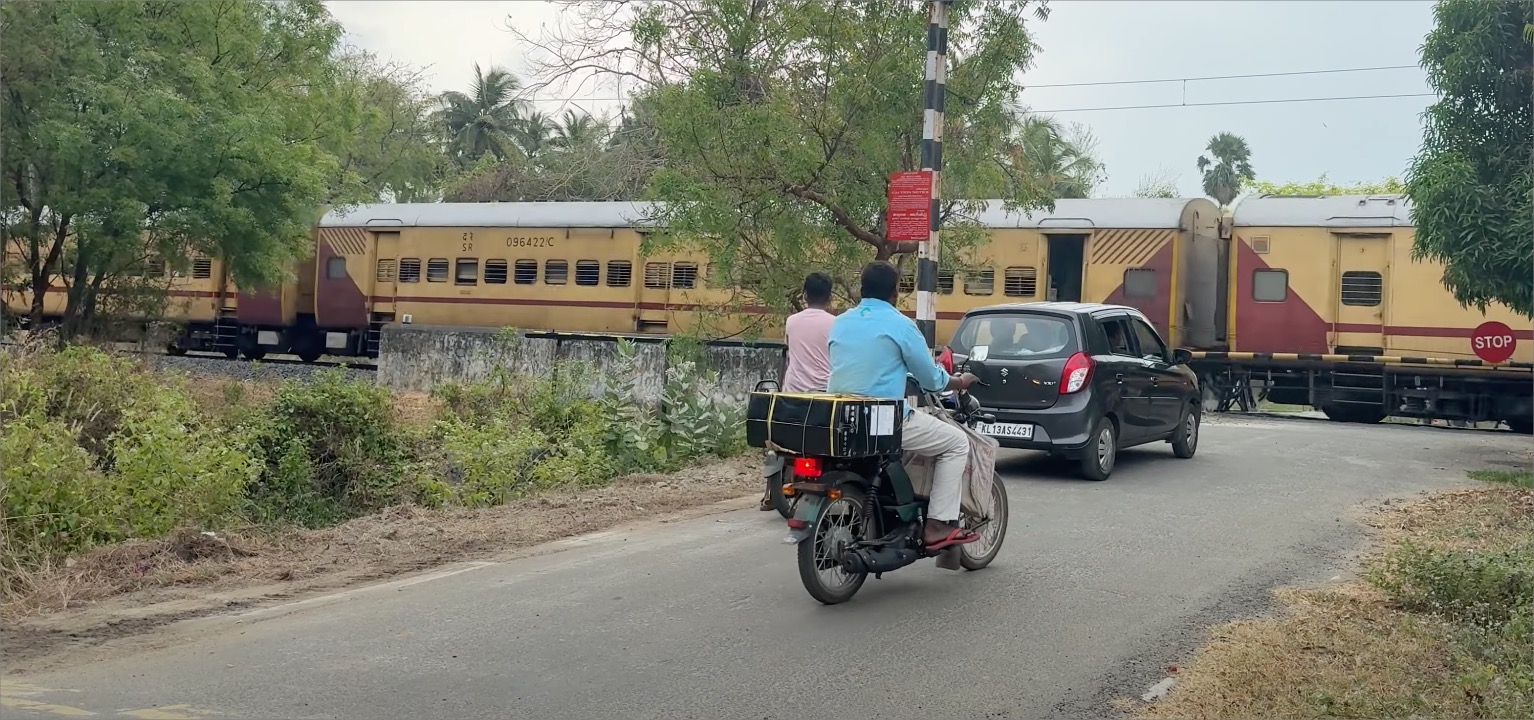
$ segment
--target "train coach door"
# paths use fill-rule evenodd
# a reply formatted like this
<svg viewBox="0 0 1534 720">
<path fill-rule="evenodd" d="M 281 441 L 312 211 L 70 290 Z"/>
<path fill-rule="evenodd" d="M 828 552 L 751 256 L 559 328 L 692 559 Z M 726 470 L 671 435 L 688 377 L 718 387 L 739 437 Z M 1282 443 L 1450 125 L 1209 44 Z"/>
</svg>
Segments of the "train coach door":
<svg viewBox="0 0 1534 720">
<path fill-rule="evenodd" d="M 1385 313 L 1391 234 L 1337 234 L 1333 302 L 1336 318 L 1331 343 L 1335 351 L 1344 354 L 1382 354 L 1384 346 L 1384 328 L 1388 321 Z"/>
<path fill-rule="evenodd" d="M 669 258 L 645 255 L 641 253 L 635 257 L 640 264 L 636 279 L 638 288 L 635 331 L 641 333 L 667 333 L 670 329 L 670 308 L 673 302 L 672 295 L 675 265 Z"/>
<path fill-rule="evenodd" d="M 1082 301 L 1085 263 L 1085 247 L 1088 236 L 1081 234 L 1046 234 L 1047 244 L 1047 273 L 1048 283 L 1045 298 L 1050 301 L 1071 302 L 1078 302 Z"/>
<path fill-rule="evenodd" d="M 394 231 L 375 232 L 373 280 L 370 298 L 374 320 L 388 322 L 394 319 L 397 292 L 398 254 L 400 239 L 400 232 Z"/>
</svg>

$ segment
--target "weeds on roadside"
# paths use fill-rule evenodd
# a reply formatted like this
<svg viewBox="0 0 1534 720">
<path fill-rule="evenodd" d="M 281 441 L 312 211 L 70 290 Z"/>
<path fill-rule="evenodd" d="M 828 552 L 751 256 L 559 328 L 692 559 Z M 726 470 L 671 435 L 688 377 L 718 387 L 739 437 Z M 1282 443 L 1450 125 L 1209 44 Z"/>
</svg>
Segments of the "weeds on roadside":
<svg viewBox="0 0 1534 720">
<path fill-rule="evenodd" d="M 1405 541 L 1368 570 L 1365 578 L 1403 610 L 1435 616 L 1450 623 L 1454 640 L 1450 652 L 1459 681 L 1479 717 L 1534 717 L 1534 535 L 1526 534 L 1512 545 L 1490 549 L 1472 549 L 1436 546 L 1429 542 Z M 1471 471 L 1472 478 L 1521 488 L 1534 488 L 1534 474 L 1526 472 Z M 1509 512 L 1530 512 L 1515 502 Z"/>
</svg>

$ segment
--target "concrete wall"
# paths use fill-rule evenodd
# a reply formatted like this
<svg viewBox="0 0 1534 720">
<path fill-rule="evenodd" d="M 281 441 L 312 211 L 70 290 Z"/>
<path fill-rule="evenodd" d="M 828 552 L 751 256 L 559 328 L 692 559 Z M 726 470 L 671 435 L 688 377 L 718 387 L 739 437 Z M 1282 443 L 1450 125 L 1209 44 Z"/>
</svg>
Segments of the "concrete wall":
<svg viewBox="0 0 1534 720">
<path fill-rule="evenodd" d="M 516 373 L 536 377 L 547 375 L 558 362 L 581 362 L 591 369 L 590 386 L 594 395 L 606 388 L 606 379 L 613 376 L 617 351 L 617 337 L 542 333 L 519 333 L 513 340 L 495 328 L 465 328 L 394 324 L 383 327 L 377 370 L 377 383 L 395 390 L 427 392 L 440 382 L 483 380 L 495 367 L 505 367 Z M 717 343 L 704 349 L 704 365 L 719 373 L 718 395 L 743 402 L 759 379 L 780 380 L 784 365 L 784 351 L 781 343 Z M 665 345 L 658 337 L 630 336 L 635 345 L 641 396 L 654 403 L 659 401 L 668 359 Z"/>
</svg>

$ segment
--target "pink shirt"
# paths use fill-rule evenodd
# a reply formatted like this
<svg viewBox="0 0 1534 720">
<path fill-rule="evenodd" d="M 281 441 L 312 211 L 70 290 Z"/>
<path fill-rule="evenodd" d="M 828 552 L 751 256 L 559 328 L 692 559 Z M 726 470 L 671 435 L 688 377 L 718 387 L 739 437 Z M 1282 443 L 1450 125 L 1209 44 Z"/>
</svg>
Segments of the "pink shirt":
<svg viewBox="0 0 1534 720">
<path fill-rule="evenodd" d="M 818 392 L 826 389 L 830 371 L 828 337 L 835 316 L 822 309 L 810 308 L 794 314 L 787 319 L 785 327 L 785 336 L 787 347 L 787 367 L 784 379 L 784 391 L 789 392 Z"/>
</svg>

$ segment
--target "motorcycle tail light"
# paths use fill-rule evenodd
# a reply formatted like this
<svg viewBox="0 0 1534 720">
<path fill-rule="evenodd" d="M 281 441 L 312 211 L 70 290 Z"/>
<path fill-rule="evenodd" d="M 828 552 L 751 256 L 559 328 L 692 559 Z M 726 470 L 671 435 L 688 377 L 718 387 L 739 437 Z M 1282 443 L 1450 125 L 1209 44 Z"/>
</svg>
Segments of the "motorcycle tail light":
<svg viewBox="0 0 1534 720">
<path fill-rule="evenodd" d="M 821 476 L 822 472 L 821 462 L 819 458 L 803 457 L 795 458 L 793 466 L 795 476 L 806 478 L 817 478 Z"/>
</svg>

